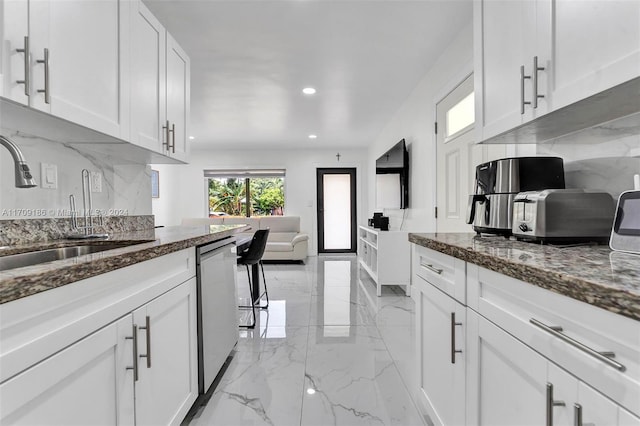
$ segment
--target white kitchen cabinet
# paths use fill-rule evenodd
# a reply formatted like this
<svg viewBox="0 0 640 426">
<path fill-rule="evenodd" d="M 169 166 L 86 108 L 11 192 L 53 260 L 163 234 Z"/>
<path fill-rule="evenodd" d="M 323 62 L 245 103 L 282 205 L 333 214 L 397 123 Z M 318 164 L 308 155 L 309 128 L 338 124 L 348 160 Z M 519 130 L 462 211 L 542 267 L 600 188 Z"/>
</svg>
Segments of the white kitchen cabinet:
<svg viewBox="0 0 640 426">
<path fill-rule="evenodd" d="M 190 60 L 184 51 L 141 1 L 132 2 L 131 22 L 132 28 L 131 55 L 131 78 L 134 83 L 131 88 L 131 142 L 183 162 L 187 161 L 189 140 L 188 135 L 190 105 Z"/>
<path fill-rule="evenodd" d="M 411 268 L 410 264 L 411 256 L 411 248 L 408 239 L 408 233 L 404 231 L 383 231 L 366 226 L 360 226 L 358 232 L 358 250 L 359 264 L 369 275 L 376 284 L 378 297 L 382 295 L 382 285 L 398 285 L 404 287 L 406 296 L 410 296 Z"/>
<path fill-rule="evenodd" d="M 197 369 L 196 310 L 196 278 L 192 279 L 133 312 L 133 317 L 138 331 L 139 379 L 136 383 L 136 425 L 179 424 L 185 416 L 198 395 Z"/>
<path fill-rule="evenodd" d="M 538 7 L 544 10 L 538 14 L 538 26 L 542 27 L 539 39 L 541 60 L 549 64 L 548 69 L 540 74 L 548 76 L 548 86 L 541 88 L 548 96 L 551 109 L 557 109 L 640 76 L 640 2 L 625 0 L 591 1 L 561 0 L 538 0 Z"/>
<path fill-rule="evenodd" d="M 474 58 L 476 106 L 476 127 L 478 142 L 491 138 L 543 115 L 640 76 L 640 2 L 617 0 L 597 2 L 578 0 L 540 0 L 518 1 L 476 0 L 474 4 Z"/>
<path fill-rule="evenodd" d="M 467 424 L 480 426 L 509 425 L 545 425 L 545 392 L 547 362 L 544 358 L 486 319 L 469 309 L 467 313 L 467 357 L 468 361 L 467 390 Z"/>
<path fill-rule="evenodd" d="M 0 66 L 0 95 L 21 104 L 28 105 L 29 99 L 28 95 L 29 89 L 25 82 L 29 80 L 30 65 L 29 56 L 25 51 L 25 44 L 29 44 L 29 32 L 28 28 L 29 22 L 29 5 L 28 0 L 3 0 L 0 4 L 0 19 L 3 24 L 0 33 Z"/>
<path fill-rule="evenodd" d="M 167 33 L 166 42 L 166 123 L 169 143 L 166 147 L 167 155 L 186 162 L 189 151 L 188 146 L 188 131 L 190 111 L 190 61 L 187 55 L 170 34 Z"/>
<path fill-rule="evenodd" d="M 164 151 L 163 144 L 167 145 L 166 115 L 166 30 L 148 9 L 141 0 L 131 4 L 131 23 L 132 29 L 130 50 L 131 60 L 131 79 L 133 83 L 131 87 L 131 134 L 130 139 L 132 143 L 160 153 Z"/>
<path fill-rule="evenodd" d="M 4 56 L 8 59 L 8 74 L 5 79 L 4 96 L 56 116 L 118 138 L 128 138 L 129 109 L 128 52 L 129 35 L 128 12 L 129 2 L 116 0 L 84 1 L 75 0 L 65 1 L 8 0 L 3 24 L 7 25 Z M 19 93 L 26 85 L 16 83 L 16 79 L 24 80 L 25 62 L 20 73 L 20 60 L 24 61 L 25 52 L 18 52 L 16 48 L 24 49 L 23 38 L 29 36 L 28 100 Z M 29 9 L 26 22 L 23 10 L 26 4 Z"/>
<path fill-rule="evenodd" d="M 3 425 L 24 424 L 43 425 L 47 424 L 74 425 L 92 425 L 105 424 L 134 425 L 134 383 L 133 370 L 127 369 L 133 367 L 132 324 L 132 315 L 128 315 L 121 319 L 84 338 L 78 342 L 5 382 L 0 385 L 0 421 Z"/>
<path fill-rule="evenodd" d="M 466 352 L 465 348 L 466 310 L 464 306 L 420 277 L 414 274 L 414 298 L 417 298 L 417 346 L 419 377 L 418 399 L 422 409 L 435 425 L 465 425 L 465 372 Z"/>
</svg>

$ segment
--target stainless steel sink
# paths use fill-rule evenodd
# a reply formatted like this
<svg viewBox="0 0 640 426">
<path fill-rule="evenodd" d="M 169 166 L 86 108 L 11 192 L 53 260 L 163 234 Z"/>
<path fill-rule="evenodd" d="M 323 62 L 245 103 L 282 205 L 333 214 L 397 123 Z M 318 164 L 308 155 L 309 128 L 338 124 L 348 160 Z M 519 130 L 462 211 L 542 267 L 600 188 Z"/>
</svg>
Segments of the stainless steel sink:
<svg viewBox="0 0 640 426">
<path fill-rule="evenodd" d="M 134 242 L 117 242 L 96 244 L 79 245 L 75 246 L 49 249 L 23 253 L 0 257 L 0 271 L 5 270 L 29 266 L 85 255 L 142 243 L 147 241 L 138 241 Z"/>
</svg>

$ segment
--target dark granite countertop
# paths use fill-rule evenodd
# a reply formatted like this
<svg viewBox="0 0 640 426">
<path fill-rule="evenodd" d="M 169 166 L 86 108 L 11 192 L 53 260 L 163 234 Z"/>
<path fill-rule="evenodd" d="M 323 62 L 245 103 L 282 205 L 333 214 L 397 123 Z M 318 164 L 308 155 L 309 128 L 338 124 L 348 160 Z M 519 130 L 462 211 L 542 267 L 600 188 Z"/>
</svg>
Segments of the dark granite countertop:
<svg viewBox="0 0 640 426">
<path fill-rule="evenodd" d="M 0 271 L 0 304 L 8 302 L 77 281 L 88 278 L 187 248 L 197 246 L 228 237 L 248 229 L 246 225 L 212 225 L 196 227 L 183 227 L 179 226 L 118 233 L 112 234 L 106 242 L 116 241 L 134 244 L 128 246 L 36 265 Z M 105 240 L 59 240 L 10 246 L 0 248 L 0 256 L 46 249 L 88 244 L 104 244 Z"/>
<path fill-rule="evenodd" d="M 409 241 L 414 243 L 503 274 L 573 298 L 633 319 L 640 321 L 640 255 L 612 251 L 605 245 L 563 247 L 544 245 L 518 241 L 495 236 L 478 236 L 472 234 L 445 233 L 437 234 L 409 233 Z"/>
</svg>

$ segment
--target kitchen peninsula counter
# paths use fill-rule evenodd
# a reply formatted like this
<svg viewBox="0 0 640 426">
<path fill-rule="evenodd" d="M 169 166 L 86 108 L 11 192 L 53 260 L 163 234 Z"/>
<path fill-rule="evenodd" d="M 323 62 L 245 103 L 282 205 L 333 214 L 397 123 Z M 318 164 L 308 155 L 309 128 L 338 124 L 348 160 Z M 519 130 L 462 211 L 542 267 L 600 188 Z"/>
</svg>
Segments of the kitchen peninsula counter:
<svg viewBox="0 0 640 426">
<path fill-rule="evenodd" d="M 524 242 L 497 236 L 477 236 L 471 233 L 464 234 L 456 233 L 409 233 L 409 241 L 416 244 L 502 274 L 587 303 L 630 318 L 640 321 L 640 255 L 611 251 L 606 245 L 582 246 L 553 246 Z"/>
<path fill-rule="evenodd" d="M 32 251 L 81 245 L 120 242 L 133 244 L 123 247 L 41 264 L 8 270 L 0 271 L 0 304 L 5 303 L 81 280 L 99 275 L 174 252 L 225 238 L 250 228 L 245 225 L 213 225 L 209 226 L 189 227 L 178 226 L 117 233 L 112 234 L 108 240 L 60 240 L 10 246 L 0 248 L 0 256 Z"/>
</svg>

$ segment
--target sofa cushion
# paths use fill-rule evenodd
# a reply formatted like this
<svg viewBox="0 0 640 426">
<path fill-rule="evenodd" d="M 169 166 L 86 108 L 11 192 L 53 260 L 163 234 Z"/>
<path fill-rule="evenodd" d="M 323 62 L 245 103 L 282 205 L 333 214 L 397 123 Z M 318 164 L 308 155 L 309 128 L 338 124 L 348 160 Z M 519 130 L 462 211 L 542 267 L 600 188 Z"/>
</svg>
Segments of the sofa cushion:
<svg viewBox="0 0 640 426">
<path fill-rule="evenodd" d="M 300 232 L 300 217 L 296 216 L 268 216 L 260 218 L 260 229 L 265 229 L 270 228 L 270 233 L 279 232 L 293 232 L 297 233 Z"/>
<path fill-rule="evenodd" d="M 274 232 L 270 230 L 268 241 L 269 242 L 286 242 L 290 244 L 291 244 L 292 240 L 298 235 L 300 235 L 298 233 L 290 232 Z"/>
<path fill-rule="evenodd" d="M 292 252 L 293 250 L 293 245 L 289 242 L 267 242 L 266 249 L 266 251 L 277 252 Z"/>
</svg>

